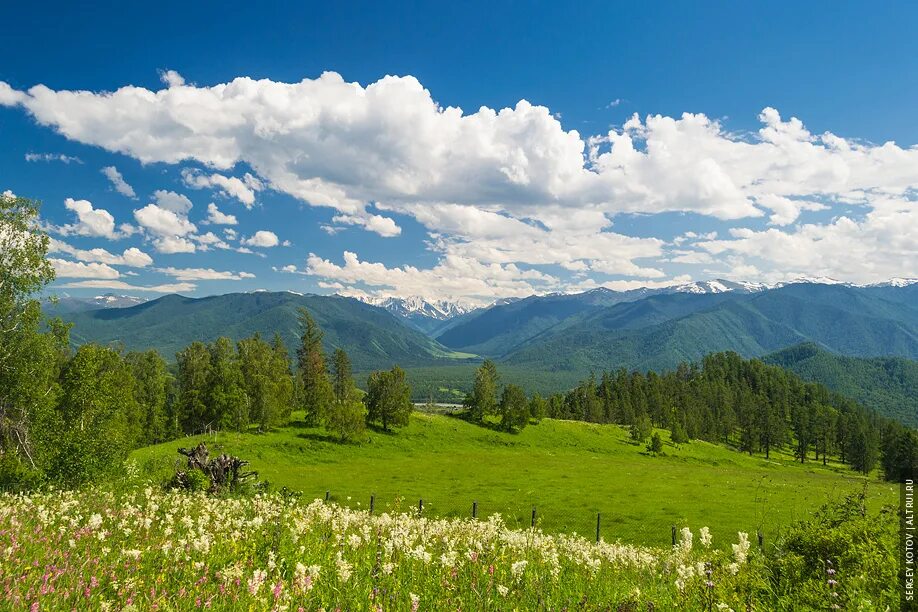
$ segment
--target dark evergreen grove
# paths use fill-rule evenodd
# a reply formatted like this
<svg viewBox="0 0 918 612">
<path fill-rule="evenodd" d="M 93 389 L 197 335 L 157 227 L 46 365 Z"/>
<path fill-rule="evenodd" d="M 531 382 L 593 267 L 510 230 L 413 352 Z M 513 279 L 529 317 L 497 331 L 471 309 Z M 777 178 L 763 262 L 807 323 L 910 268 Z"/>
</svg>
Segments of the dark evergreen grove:
<svg viewBox="0 0 918 612">
<path fill-rule="evenodd" d="M 630 426 L 637 440 L 642 441 L 650 436 L 651 426 L 670 430 L 674 443 L 697 439 L 728 444 L 750 454 L 759 453 L 768 458 L 774 449 L 788 449 L 801 461 L 827 461 L 830 456 L 865 474 L 880 464 L 887 480 L 899 480 L 914 471 L 918 438 L 916 432 L 818 384 L 804 382 L 790 372 L 755 359 L 747 360 L 732 352 L 707 355 L 700 364 L 682 364 L 674 371 L 664 373 L 616 371 L 603 373 L 599 379 L 592 376 L 567 393 L 549 398 L 547 416 Z"/>
</svg>

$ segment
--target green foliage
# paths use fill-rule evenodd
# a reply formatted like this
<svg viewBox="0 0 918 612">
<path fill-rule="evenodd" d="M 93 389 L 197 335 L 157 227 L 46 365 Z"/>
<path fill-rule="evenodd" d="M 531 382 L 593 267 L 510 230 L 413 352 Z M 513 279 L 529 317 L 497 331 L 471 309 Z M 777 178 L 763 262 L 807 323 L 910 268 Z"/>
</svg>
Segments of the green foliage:
<svg viewBox="0 0 918 612">
<path fill-rule="evenodd" d="M 135 400 L 140 408 L 141 418 L 141 433 L 139 443 L 144 445 L 158 443 L 174 437 L 178 430 L 170 422 L 167 405 L 172 379 L 168 372 L 166 363 L 156 351 L 148 351 L 143 353 L 128 353 L 124 359 L 130 368 L 135 382 L 134 389 Z"/>
<path fill-rule="evenodd" d="M 54 271 L 46 258 L 49 239 L 39 226 L 39 203 L 22 198 L 13 198 L 0 194 L 0 454 L 3 458 L 0 477 L 3 481 L 24 483 L 31 481 L 30 473 L 40 474 L 48 465 L 55 444 L 51 434 L 56 428 L 56 404 L 59 392 L 57 379 L 67 343 L 67 326 L 52 322 L 49 333 L 40 333 L 41 313 L 39 302 L 31 296 L 54 278 Z"/>
<path fill-rule="evenodd" d="M 217 427 L 218 416 L 211 405 L 209 396 L 212 375 L 211 354 L 206 345 L 200 342 L 194 342 L 177 354 L 179 390 L 177 416 L 182 429 L 186 433 L 197 433 Z"/>
<path fill-rule="evenodd" d="M 119 472 L 124 461 L 141 436 L 140 408 L 133 393 L 135 383 L 130 367 L 115 350 L 93 345 L 82 346 L 65 367 L 61 375 L 60 426 L 56 433 L 55 452 L 48 470 L 54 479 L 68 485 L 77 485 L 105 478 Z"/>
<path fill-rule="evenodd" d="M 814 513 L 812 517 L 792 525 L 773 547 L 768 548 L 766 562 L 770 572 L 773 591 L 781 602 L 780 610 L 829 609 L 836 604 L 842 609 L 898 609 L 899 595 L 897 574 L 898 528 L 897 514 L 891 506 L 876 512 L 868 512 L 864 492 L 848 496 L 842 503 L 827 504 Z"/>
<path fill-rule="evenodd" d="M 333 392 L 336 401 L 343 401 L 347 399 L 351 396 L 354 385 L 350 360 L 346 352 L 342 348 L 337 348 L 334 353 L 333 360 Z"/>
<path fill-rule="evenodd" d="M 883 433 L 882 468 L 886 479 L 895 482 L 904 482 L 908 479 L 914 479 L 918 473 L 918 432 L 907 428 L 888 425 Z"/>
<path fill-rule="evenodd" d="M 918 426 L 918 413 L 915 409 L 914 389 L 918 388 L 918 361 L 899 357 L 859 357 L 834 354 L 813 343 L 803 343 L 762 358 L 767 363 L 780 366 L 793 372 L 804 380 L 821 383 L 832 390 L 873 408 L 880 414 L 897 420 L 912 427 Z"/>
<path fill-rule="evenodd" d="M 362 401 L 353 398 L 349 398 L 342 401 L 336 401 L 331 405 L 326 421 L 326 427 L 340 438 L 341 442 L 358 441 L 363 437 L 366 427 L 367 410 Z"/>
<path fill-rule="evenodd" d="M 641 443 L 651 434 L 652 426 L 649 418 L 646 413 L 639 413 L 634 415 L 629 429 L 629 433 L 632 440 Z"/>
<path fill-rule="evenodd" d="M 298 375 L 300 380 L 301 406 L 306 415 L 306 423 L 311 424 L 318 424 L 324 421 L 334 397 L 334 391 L 328 374 L 322 342 L 323 332 L 307 310 L 299 309 L 299 320 L 301 331 L 301 342 L 297 351 L 298 365 Z"/>
<path fill-rule="evenodd" d="M 651 435 L 651 440 L 647 447 L 647 450 L 656 456 L 662 453 L 663 449 L 663 443 L 662 438 L 658 432 L 654 432 L 652 436 Z"/>
<path fill-rule="evenodd" d="M 537 423 L 547 416 L 549 408 L 548 401 L 539 394 L 537 393 L 532 396 L 529 405 L 529 417 Z"/>
<path fill-rule="evenodd" d="M 501 397 L 498 410 L 500 415 L 500 425 L 502 430 L 509 432 L 520 431 L 525 428 L 529 421 L 529 406 L 526 395 L 522 388 L 516 385 L 509 384 L 504 387 Z"/>
<path fill-rule="evenodd" d="M 469 410 L 469 414 L 472 420 L 480 422 L 487 416 L 495 414 L 497 410 L 497 392 L 499 381 L 496 366 L 492 360 L 485 360 L 475 373 L 475 379 L 471 394 L 467 398 L 465 403 Z"/>
<path fill-rule="evenodd" d="M 411 390 L 406 380 L 405 372 L 397 366 L 391 370 L 371 373 L 367 381 L 367 393 L 364 398 L 367 409 L 367 419 L 372 422 L 379 422 L 385 431 L 392 427 L 403 427 L 407 425 L 414 406 L 410 400 Z"/>
<path fill-rule="evenodd" d="M 689 442 L 689 438 L 684 427 L 680 421 L 676 420 L 672 423 L 670 437 L 673 444 L 679 445 Z"/>
<path fill-rule="evenodd" d="M 169 489 L 178 489 L 193 492 L 209 492 L 212 483 L 210 479 L 202 470 L 192 469 L 193 470 L 181 471 L 174 476 L 165 486 Z"/>
<path fill-rule="evenodd" d="M 282 343 L 276 338 L 273 346 L 262 340 L 259 335 L 250 339 L 240 340 L 237 344 L 241 372 L 248 403 L 248 413 L 250 421 L 256 424 L 260 430 L 266 430 L 280 425 L 288 420 L 293 400 L 293 384 L 291 376 L 289 359 Z"/>
<path fill-rule="evenodd" d="M 208 395 L 210 408 L 217 414 L 218 424 L 221 428 L 230 428 L 239 431 L 245 430 L 249 424 L 249 408 L 245 390 L 243 376 L 235 346 L 228 338 L 222 337 L 209 346 L 211 371 Z"/>
</svg>

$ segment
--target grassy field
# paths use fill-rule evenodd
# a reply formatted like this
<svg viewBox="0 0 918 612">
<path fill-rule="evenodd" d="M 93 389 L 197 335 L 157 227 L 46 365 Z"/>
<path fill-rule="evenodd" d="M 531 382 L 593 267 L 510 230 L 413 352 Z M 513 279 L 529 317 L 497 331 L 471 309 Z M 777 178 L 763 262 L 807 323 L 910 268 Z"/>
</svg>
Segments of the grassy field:
<svg viewBox="0 0 918 612">
<path fill-rule="evenodd" d="M 606 539 L 653 546 L 670 544 L 670 526 L 710 527 L 717 543 L 733 541 L 738 530 L 754 533 L 760 528 L 768 540 L 780 527 L 805 516 L 820 504 L 862 487 L 866 481 L 842 466 L 794 463 L 788 455 L 774 454 L 770 460 L 699 441 L 678 447 L 667 443 L 664 456 L 654 457 L 628 439 L 627 431 L 617 426 L 546 420 L 514 436 L 476 426 L 454 417 L 416 413 L 408 427 L 394 434 L 370 431 L 365 444 L 341 446 L 322 430 L 293 425 L 267 434 L 221 434 L 188 438 L 136 451 L 132 457 L 144 471 L 165 479 L 180 458 L 175 449 L 206 441 L 212 450 L 241 456 L 274 486 L 300 490 L 307 499 L 324 496 L 329 490 L 334 501 L 354 507 L 366 507 L 373 493 L 377 510 L 416 507 L 419 499 L 424 499 L 424 512 L 442 516 L 469 516 L 475 499 L 480 517 L 500 511 L 510 525 L 528 526 L 535 505 L 540 526 L 548 532 L 573 532 L 593 536 L 597 513 L 601 513 L 601 534 Z M 870 479 L 869 494 L 873 507 L 896 501 L 895 487 Z"/>
</svg>

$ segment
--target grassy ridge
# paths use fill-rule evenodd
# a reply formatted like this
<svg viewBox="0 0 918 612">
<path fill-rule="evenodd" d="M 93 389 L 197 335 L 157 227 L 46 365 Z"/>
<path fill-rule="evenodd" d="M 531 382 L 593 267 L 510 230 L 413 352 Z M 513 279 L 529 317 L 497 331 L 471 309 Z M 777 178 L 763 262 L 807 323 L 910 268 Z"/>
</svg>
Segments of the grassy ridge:
<svg viewBox="0 0 918 612">
<path fill-rule="evenodd" d="M 528 526 L 533 505 L 543 529 L 594 534 L 597 511 L 602 513 L 602 536 L 645 545 L 668 545 L 671 525 L 708 525 L 721 542 L 728 541 L 739 531 L 763 530 L 766 538 L 774 537 L 778 529 L 802 517 L 824 501 L 842 496 L 863 485 L 864 480 L 842 467 L 794 463 L 789 456 L 750 457 L 721 446 L 698 441 L 678 448 L 668 444 L 662 457 L 649 456 L 642 445 L 631 444 L 626 431 L 618 426 L 547 420 L 514 436 L 482 428 L 452 417 L 416 413 L 408 427 L 396 434 L 371 433 L 363 445 L 339 445 L 320 430 L 295 425 L 265 434 L 224 434 L 180 440 L 135 451 L 133 457 L 141 466 L 163 477 L 173 469 L 177 448 L 206 440 L 212 448 L 245 457 L 273 485 L 302 491 L 308 498 L 324 496 L 326 489 L 342 504 L 367 506 L 371 492 L 376 494 L 376 509 L 415 506 L 423 497 L 426 512 L 447 516 L 467 516 L 475 499 L 482 517 L 500 511 L 511 524 Z M 895 487 L 875 481 L 869 489 L 872 505 L 895 502 Z"/>
</svg>

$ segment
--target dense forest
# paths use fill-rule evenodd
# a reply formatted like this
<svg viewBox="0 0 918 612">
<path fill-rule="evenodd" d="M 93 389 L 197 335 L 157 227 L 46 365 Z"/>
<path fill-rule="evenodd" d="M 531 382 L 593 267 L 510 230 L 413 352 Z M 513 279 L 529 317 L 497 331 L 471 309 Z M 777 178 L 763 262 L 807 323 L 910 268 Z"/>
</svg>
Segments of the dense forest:
<svg viewBox="0 0 918 612">
<path fill-rule="evenodd" d="M 885 478 L 898 481 L 913 473 L 918 451 L 918 434 L 898 422 L 878 416 L 875 412 L 818 384 L 804 382 L 792 373 L 755 359 L 745 360 L 734 352 L 710 354 L 699 364 L 682 363 L 676 370 L 663 373 L 620 370 L 590 377 L 565 394 L 558 393 L 545 398 L 535 394 L 529 402 L 531 419 L 547 417 L 626 425 L 637 442 L 651 438 L 653 427 L 669 429 L 673 443 L 683 443 L 695 439 L 725 443 L 750 454 L 761 453 L 767 458 L 774 449 L 789 447 L 797 459 L 827 462 L 830 456 L 865 474 L 881 464 Z M 525 425 L 514 413 L 512 400 L 519 387 L 509 384 L 499 394 L 499 377 L 495 363 L 487 360 L 477 371 L 473 389 L 466 401 L 471 419 L 483 422 L 489 417 L 496 418 L 508 432 Z"/>
</svg>

